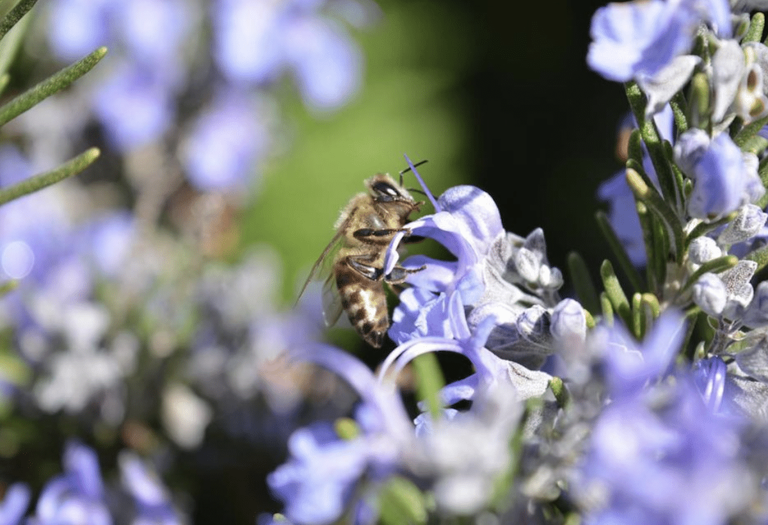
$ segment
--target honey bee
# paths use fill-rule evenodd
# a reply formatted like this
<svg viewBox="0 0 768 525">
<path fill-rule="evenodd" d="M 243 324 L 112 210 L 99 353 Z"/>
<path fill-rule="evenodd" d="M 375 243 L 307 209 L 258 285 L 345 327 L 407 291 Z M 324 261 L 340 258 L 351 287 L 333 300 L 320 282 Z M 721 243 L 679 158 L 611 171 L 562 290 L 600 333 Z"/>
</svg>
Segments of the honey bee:
<svg viewBox="0 0 768 525">
<path fill-rule="evenodd" d="M 335 225 L 336 233 L 313 267 L 300 293 L 299 298 L 320 266 L 331 259 L 330 254 L 335 253 L 323 291 L 323 312 L 326 325 L 331 326 L 338 320 L 342 311 L 346 311 L 351 323 L 363 339 L 373 347 L 380 348 L 390 324 L 384 282 L 393 285 L 402 284 L 408 275 L 425 268 L 407 269 L 396 265 L 388 275 L 384 274 L 385 255 L 390 242 L 398 232 L 411 233 L 403 227 L 409 220 L 410 214 L 420 209 L 424 201 L 415 201 L 401 183 L 404 171 L 400 173 L 400 184 L 396 183 L 388 174 L 376 174 L 365 182 L 369 193 L 360 193 L 353 197 L 342 211 Z"/>
</svg>

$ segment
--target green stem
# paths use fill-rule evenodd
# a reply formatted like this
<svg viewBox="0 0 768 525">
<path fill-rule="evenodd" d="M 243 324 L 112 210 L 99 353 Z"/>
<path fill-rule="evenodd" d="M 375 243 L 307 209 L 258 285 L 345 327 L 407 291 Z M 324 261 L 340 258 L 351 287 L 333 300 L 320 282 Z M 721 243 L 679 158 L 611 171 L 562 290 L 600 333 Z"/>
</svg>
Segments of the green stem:
<svg viewBox="0 0 768 525">
<path fill-rule="evenodd" d="M 672 109 L 676 127 L 677 127 L 678 133 L 682 134 L 689 129 L 689 125 L 687 115 L 687 103 L 684 94 L 681 92 L 677 92 L 669 103 Z"/>
<path fill-rule="evenodd" d="M 753 42 L 760 42 L 765 24 L 765 16 L 761 13 L 757 12 L 752 18 L 746 34 L 742 39 L 742 43 Z"/>
<path fill-rule="evenodd" d="M 642 138 L 647 148 L 661 187 L 662 193 L 667 201 L 677 204 L 676 199 L 678 192 L 675 187 L 675 180 L 669 163 L 664 154 L 663 143 L 652 119 L 645 119 L 645 98 L 639 87 L 633 80 L 625 85 L 626 94 L 631 108 L 639 127 Z"/>
<path fill-rule="evenodd" d="M 0 22 L 0 39 L 2 39 L 21 19 L 32 7 L 36 4 L 37 0 L 22 0 L 17 4 L 16 4 L 6 16 Z"/>
<path fill-rule="evenodd" d="M 604 260 L 600 270 L 606 295 L 609 300 L 613 310 L 619 315 L 626 326 L 630 328 L 633 326 L 630 305 L 626 295 L 622 288 L 609 260 Z"/>
<path fill-rule="evenodd" d="M 626 178 L 629 185 L 636 197 L 644 203 L 650 210 L 655 212 L 664 223 L 673 240 L 674 256 L 677 261 L 682 257 L 684 250 L 684 238 L 681 224 L 679 219 L 675 212 L 669 205 L 658 193 L 647 186 L 639 174 L 633 170 L 627 168 L 626 173 Z"/>
<path fill-rule="evenodd" d="M 47 187 L 82 171 L 97 159 L 100 154 L 99 148 L 92 148 L 59 167 L 51 171 L 38 175 L 32 177 L 7 188 L 0 189 L 0 205 Z"/>
<path fill-rule="evenodd" d="M 619 265 L 629 280 L 632 287 L 635 292 L 640 292 L 643 288 L 642 279 L 632 263 L 623 245 L 611 226 L 605 213 L 599 210 L 596 214 L 596 218 L 599 227 L 617 259 Z"/>
<path fill-rule="evenodd" d="M 445 385 L 445 381 L 436 356 L 432 353 L 426 353 L 413 360 L 413 365 L 417 378 L 417 396 L 428 404 L 430 414 L 434 421 L 438 421 L 441 417 L 442 404 L 439 398 L 440 391 Z"/>
<path fill-rule="evenodd" d="M 11 120 L 53 94 L 67 87 L 94 67 L 107 53 L 107 47 L 101 47 L 86 57 L 74 64 L 62 70 L 0 107 L 0 127 Z"/>
</svg>

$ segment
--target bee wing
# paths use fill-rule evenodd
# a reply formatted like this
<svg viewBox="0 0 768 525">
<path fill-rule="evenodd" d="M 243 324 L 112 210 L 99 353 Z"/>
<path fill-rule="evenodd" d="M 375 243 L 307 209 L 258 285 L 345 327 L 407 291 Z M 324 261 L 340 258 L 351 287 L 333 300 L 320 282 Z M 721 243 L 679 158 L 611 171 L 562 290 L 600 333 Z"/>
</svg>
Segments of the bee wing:
<svg viewBox="0 0 768 525">
<path fill-rule="evenodd" d="M 343 224 L 341 229 L 339 228 L 329 243 L 325 248 L 322 253 L 314 264 L 296 299 L 296 305 L 298 303 L 310 282 L 311 282 L 320 268 L 323 267 L 322 274 L 331 274 L 330 281 L 336 281 L 332 278 L 331 265 L 332 258 L 329 254 L 338 250 L 341 244 L 340 242 L 343 236 L 344 231 L 343 227 L 347 224 Z"/>
<path fill-rule="evenodd" d="M 322 300 L 323 310 L 323 315 L 326 326 L 333 326 L 339 318 L 343 310 L 341 298 L 336 285 L 336 281 L 334 276 L 330 275 L 324 283 Z"/>
</svg>

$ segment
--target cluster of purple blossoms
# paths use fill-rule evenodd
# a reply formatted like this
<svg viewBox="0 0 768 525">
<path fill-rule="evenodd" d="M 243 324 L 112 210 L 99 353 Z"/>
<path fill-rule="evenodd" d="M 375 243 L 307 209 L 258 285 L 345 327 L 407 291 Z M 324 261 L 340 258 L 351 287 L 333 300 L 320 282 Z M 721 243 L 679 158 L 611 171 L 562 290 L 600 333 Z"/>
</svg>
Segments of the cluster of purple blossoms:
<svg viewBox="0 0 768 525">
<path fill-rule="evenodd" d="M 522 236 L 506 231 L 494 198 L 474 185 L 455 186 L 436 199 L 423 187 L 435 211 L 404 226 L 387 249 L 382 274 L 390 274 L 398 263 L 400 243 L 409 235 L 432 239 L 450 251 L 452 261 L 414 255 L 401 262 L 409 272 L 387 335 L 396 345 L 374 372 L 357 357 L 320 341 L 319 304 L 304 304 L 290 313 L 276 311 L 279 263 L 269 249 L 255 250 L 234 264 L 211 263 L 204 239 L 226 242 L 220 230 L 194 232 L 182 241 L 167 233 L 153 214 L 99 213 L 81 199 L 82 188 L 64 188 L 0 207 L 0 269 L 5 279 L 23 280 L 18 290 L 4 298 L 0 321 L 28 377 L 0 377 L 1 402 L 14 406 L 11 419 L 0 413 L 4 454 L 25 441 L 14 420 L 62 416 L 112 450 L 127 446 L 157 454 L 170 463 L 186 454 L 194 467 L 224 456 L 243 462 L 238 447 L 215 447 L 214 438 L 247 446 L 287 441 L 287 458 L 266 480 L 285 517 L 263 515 L 258 522 L 295 524 L 439 522 L 528 523 L 754 523 L 768 518 L 766 412 L 768 400 L 768 284 L 754 280 L 768 263 L 765 210 L 768 136 L 768 47 L 761 42 L 764 17 L 747 15 L 760 2 L 715 0 L 640 0 L 608 5 L 594 15 L 588 65 L 609 80 L 624 82 L 630 102 L 626 169 L 601 187 L 599 196 L 611 202 L 609 240 L 635 293 L 626 294 L 610 263 L 601 268 L 603 291 L 589 298 L 591 286 L 577 286 L 579 299 L 561 298 L 565 277 L 549 260 L 541 228 Z M 100 95 L 74 105 L 99 121 L 112 145 L 139 166 L 167 140 L 190 185 L 211 198 L 195 202 L 203 211 L 221 204 L 212 194 L 247 189 L 254 166 L 269 152 L 277 109 L 270 91 L 290 77 L 306 105 L 316 113 L 339 108 L 359 87 L 361 57 L 343 25 L 363 26 L 376 10 L 363 2 L 336 0 L 221 0 L 209 5 L 179 0 L 58 0 L 51 4 L 49 42 L 60 58 L 74 59 L 107 42 L 118 57 L 91 85 Z M 9 486 L 0 505 L 0 523 L 185 523 L 169 491 L 134 451 L 116 456 L 121 485 L 104 483 L 96 451 L 71 440 L 64 453 L 64 473 L 49 480 L 36 494 L 22 483 Z M 422 364 L 439 351 L 463 356 L 472 370 L 445 385 Z M 16 148 L 0 148 L 0 181 L 5 185 L 28 177 L 34 171 Z M 409 402 L 413 376 L 423 398 Z M 210 43 L 200 29 L 209 17 Z M 333 380 L 306 364 L 332 371 Z M 645 280 L 633 265 L 647 267 Z M 590 278 L 572 270 L 573 280 Z"/>
<path fill-rule="evenodd" d="M 0 504 L 0 516 L 4 525 L 51 525 L 65 523 L 79 523 L 97 525 L 108 525 L 115 523 L 179 525 L 186 522 L 186 518 L 175 506 L 167 489 L 142 459 L 130 452 L 124 451 L 119 457 L 121 480 L 121 487 L 105 487 L 95 450 L 72 440 L 67 445 L 63 456 L 64 472 L 50 479 L 39 495 L 32 514 L 25 518 L 31 499 L 31 490 L 25 485 L 20 483 L 9 486 L 4 500 Z"/>
<path fill-rule="evenodd" d="M 114 56 L 109 67 L 91 77 L 88 100 L 66 101 L 80 113 L 90 114 L 103 128 L 110 144 L 119 152 L 127 155 L 164 140 L 177 150 L 187 182 L 201 191 L 235 192 L 253 187 L 259 167 L 275 147 L 279 116 L 272 93 L 287 75 L 296 85 L 302 100 L 310 109 L 325 112 L 340 108 L 358 91 L 361 82 L 363 59 L 344 24 L 359 28 L 370 23 L 377 14 L 377 6 L 369 2 L 329 0 L 295 0 L 280 2 L 253 0 L 228 0 L 215 2 L 171 0 L 126 2 L 118 0 L 57 0 L 50 5 L 47 34 L 54 56 L 66 61 L 76 60 L 105 44 Z M 184 108 L 202 108 L 190 115 Z M 77 119 L 84 126 L 88 121 L 81 116 Z"/>
<path fill-rule="evenodd" d="M 296 432 L 289 443 L 291 458 L 268 479 L 291 524 L 330 523 L 343 517 L 355 523 L 387 522 L 388 487 L 407 478 L 417 494 L 428 493 L 438 516 L 477 516 L 484 511 L 504 520 L 606 523 L 718 523 L 764 521 L 767 495 L 762 485 L 768 466 L 768 446 L 762 438 L 768 389 L 768 286 L 750 281 L 768 262 L 763 238 L 766 221 L 764 175 L 768 90 L 763 82 L 768 47 L 760 42 L 764 17 L 747 15 L 751 2 L 729 4 L 724 0 L 653 0 L 609 5 L 595 13 L 588 64 L 609 80 L 625 82 L 633 113 L 628 120 L 627 168 L 600 189 L 601 197 L 612 202 L 610 221 L 622 246 L 614 245 L 637 292 L 628 298 L 610 264 L 600 271 L 605 289 L 589 312 L 576 299 L 559 299 L 564 276 L 549 263 L 541 229 L 523 237 L 504 231 L 494 199 L 472 185 L 450 188 L 437 201 L 426 191 L 436 211 L 406 225 L 390 244 L 383 270 L 386 276 L 399 261 L 398 244 L 409 234 L 436 240 L 456 258 L 447 262 L 417 255 L 401 262 L 409 273 L 388 334 L 397 345 L 380 366 L 377 378 L 356 359 L 327 346 L 312 346 L 291 355 L 320 365 L 343 377 L 362 398 L 351 426 L 323 424 Z M 421 400 L 417 417 L 410 423 L 393 380 L 416 358 L 432 352 L 454 352 L 469 359 L 474 372 L 441 388 L 432 402 Z M 631 265 L 647 266 L 647 284 Z M 317 501 L 333 501 L 316 514 Z"/>
</svg>

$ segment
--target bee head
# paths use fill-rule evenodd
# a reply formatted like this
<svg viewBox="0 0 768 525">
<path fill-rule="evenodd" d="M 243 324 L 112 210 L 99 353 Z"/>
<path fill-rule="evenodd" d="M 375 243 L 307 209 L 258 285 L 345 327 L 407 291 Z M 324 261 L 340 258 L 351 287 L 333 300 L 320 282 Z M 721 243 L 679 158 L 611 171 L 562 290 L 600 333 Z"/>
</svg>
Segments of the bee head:
<svg viewBox="0 0 768 525">
<path fill-rule="evenodd" d="M 373 197 L 379 202 L 390 202 L 405 201 L 412 202 L 413 199 L 408 192 L 399 185 L 387 174 L 378 174 L 367 181 L 367 185 Z"/>
</svg>

